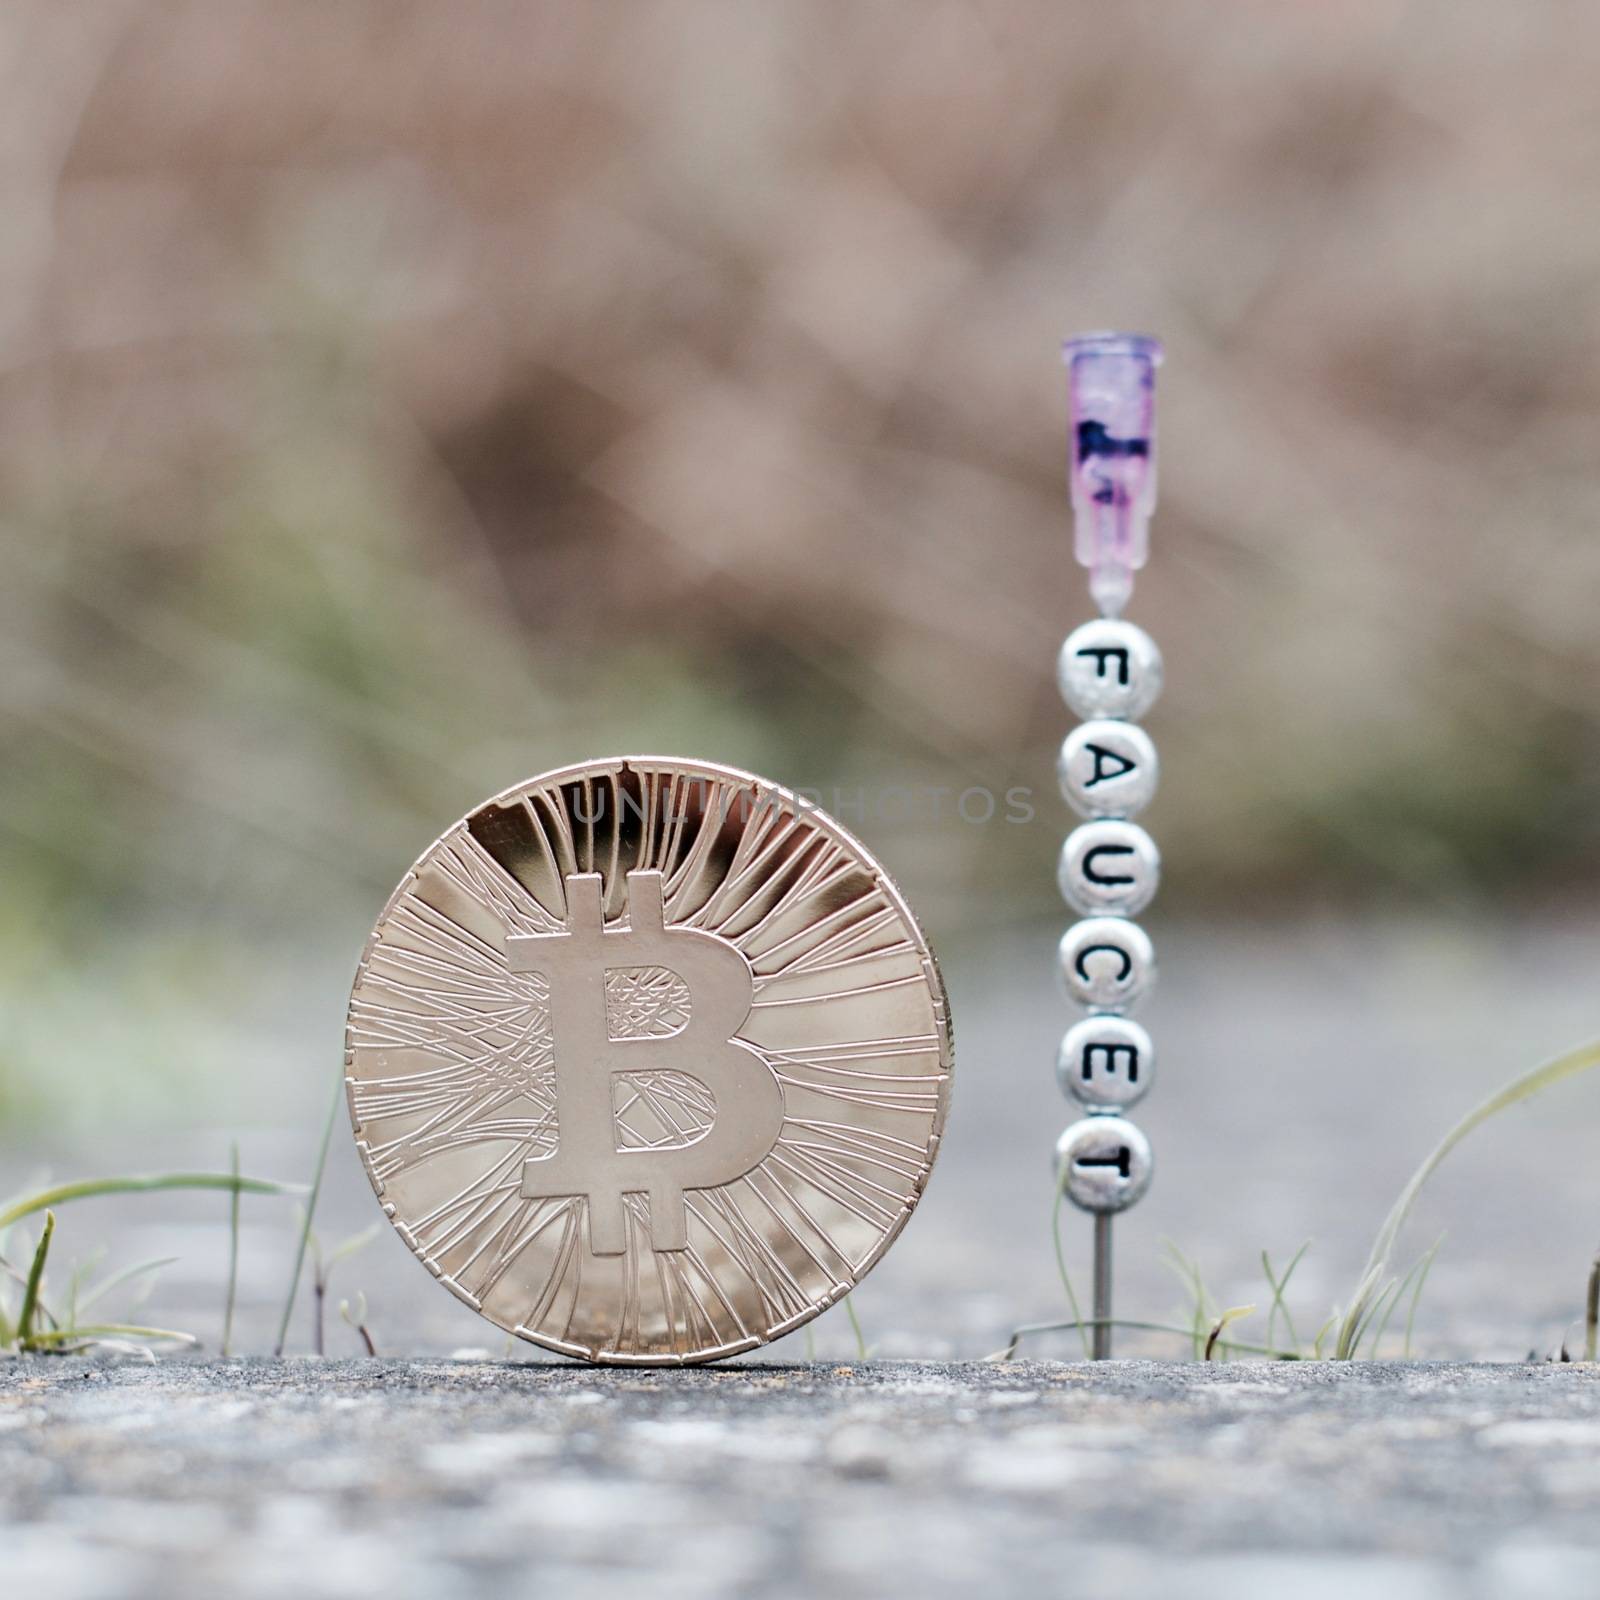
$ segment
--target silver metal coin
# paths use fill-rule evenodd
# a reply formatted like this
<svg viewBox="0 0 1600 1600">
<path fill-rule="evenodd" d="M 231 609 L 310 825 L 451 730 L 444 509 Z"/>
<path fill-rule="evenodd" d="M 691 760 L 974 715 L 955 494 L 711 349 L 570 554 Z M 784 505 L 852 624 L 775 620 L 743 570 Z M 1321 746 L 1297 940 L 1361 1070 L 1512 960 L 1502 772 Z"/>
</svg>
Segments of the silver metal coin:
<svg viewBox="0 0 1600 1600">
<path fill-rule="evenodd" d="M 719 765 L 635 756 L 584 763 L 533 779 L 484 804 L 429 847 L 388 902 L 364 954 L 350 1003 L 346 1087 L 359 1151 L 384 1209 L 410 1248 L 453 1293 L 500 1327 L 565 1355 L 616 1364 L 681 1364 L 734 1355 L 795 1329 L 847 1293 L 896 1238 L 925 1186 L 944 1125 L 953 1058 L 949 1016 L 939 972 L 915 920 L 883 868 L 835 821 L 780 787 Z"/>
<path fill-rule="evenodd" d="M 1142 729 L 1132 723 L 1099 718 L 1080 725 L 1066 737 L 1057 761 L 1058 780 L 1063 797 L 1082 817 L 1129 819 L 1141 812 L 1156 794 L 1160 765 L 1154 743 Z"/>
<path fill-rule="evenodd" d="M 1145 1134 L 1134 1124 L 1118 1116 L 1096 1114 L 1072 1124 L 1061 1135 L 1056 1148 L 1057 1180 L 1064 1193 L 1081 1209 L 1094 1213 L 1116 1213 L 1134 1204 L 1148 1189 L 1152 1174 L 1152 1152 Z"/>
<path fill-rule="evenodd" d="M 1150 938 L 1139 925 L 1119 917 L 1093 917 L 1074 924 L 1061 938 L 1058 951 L 1061 978 L 1068 994 L 1077 1003 L 1098 1012 L 1120 1012 L 1131 1009 L 1153 986 L 1156 975 L 1156 957 Z"/>
<path fill-rule="evenodd" d="M 1063 1037 L 1057 1059 L 1057 1081 L 1063 1092 L 1091 1111 L 1126 1109 L 1141 1100 L 1153 1085 L 1156 1068 L 1155 1046 L 1146 1030 L 1136 1022 L 1114 1015 L 1093 1015 L 1075 1024 Z"/>
<path fill-rule="evenodd" d="M 1134 624 L 1119 619 L 1099 618 L 1080 626 L 1065 640 L 1058 659 L 1057 676 L 1061 694 L 1073 711 L 1083 718 L 1138 719 L 1155 703 L 1163 683 L 1163 666 L 1160 651 L 1150 636 Z"/>
<path fill-rule="evenodd" d="M 1079 913 L 1134 916 L 1149 904 L 1159 887 L 1160 855 L 1150 835 L 1136 824 L 1122 821 L 1098 820 L 1083 824 L 1069 835 L 1063 846 L 1058 865 L 1058 882 L 1064 898 Z"/>
</svg>

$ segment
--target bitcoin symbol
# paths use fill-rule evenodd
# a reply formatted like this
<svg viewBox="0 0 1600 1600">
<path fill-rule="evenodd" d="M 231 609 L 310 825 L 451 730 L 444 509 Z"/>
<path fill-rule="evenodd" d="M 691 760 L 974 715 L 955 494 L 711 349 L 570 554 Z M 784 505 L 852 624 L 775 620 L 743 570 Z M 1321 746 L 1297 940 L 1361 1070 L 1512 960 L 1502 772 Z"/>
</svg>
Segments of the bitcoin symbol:
<svg viewBox="0 0 1600 1600">
<path fill-rule="evenodd" d="M 781 1087 L 761 1055 L 734 1036 L 748 1017 L 754 997 L 753 975 L 745 957 L 718 935 L 687 927 L 665 928 L 661 873 L 641 870 L 628 873 L 629 926 L 605 929 L 599 874 L 566 876 L 567 924 L 561 933 L 508 936 L 507 955 L 512 971 L 542 973 L 549 983 L 559 1145 L 553 1155 L 525 1162 L 520 1193 L 526 1198 L 587 1198 L 591 1252 L 605 1257 L 626 1253 L 625 1194 L 648 1196 L 651 1247 L 658 1252 L 688 1248 L 685 1190 L 717 1187 L 744 1176 L 773 1151 L 786 1113 Z M 668 1149 L 619 1148 L 613 1097 L 613 1076 L 639 1070 L 672 1070 L 695 1078 L 711 1092 L 717 1109 L 711 1130 L 690 1144 Z M 687 1024 L 666 1037 L 612 1039 L 606 1018 L 607 969 L 665 967 L 686 985 L 690 997 Z"/>
</svg>

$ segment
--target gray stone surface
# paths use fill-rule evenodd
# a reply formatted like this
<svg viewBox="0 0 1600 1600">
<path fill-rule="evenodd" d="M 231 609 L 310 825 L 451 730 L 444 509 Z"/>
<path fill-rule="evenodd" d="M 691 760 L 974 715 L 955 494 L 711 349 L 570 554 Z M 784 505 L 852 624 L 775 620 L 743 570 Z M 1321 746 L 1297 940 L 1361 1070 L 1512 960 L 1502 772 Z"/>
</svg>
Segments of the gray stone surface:
<svg viewBox="0 0 1600 1600">
<path fill-rule="evenodd" d="M 1389 1600 L 1589 1600 L 1600 1591 L 1600 1374 L 1583 1366 L 1019 1364 L 740 1365 L 686 1372 L 603 1372 L 556 1364 L 385 1360 L 122 1363 L 35 1359 L 0 1366 L 0 1565 L 7 1593 L 74 1600 L 196 1596 L 551 1595 L 874 1597 L 1019 1594 L 1235 1600 L 1374 1596 Z"/>
</svg>

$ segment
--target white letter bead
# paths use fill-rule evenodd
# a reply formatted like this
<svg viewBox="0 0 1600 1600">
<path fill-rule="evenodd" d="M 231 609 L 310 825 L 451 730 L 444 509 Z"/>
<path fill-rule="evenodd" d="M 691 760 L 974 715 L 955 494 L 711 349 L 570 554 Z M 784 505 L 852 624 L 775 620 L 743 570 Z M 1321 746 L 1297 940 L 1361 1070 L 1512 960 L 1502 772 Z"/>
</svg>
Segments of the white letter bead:
<svg viewBox="0 0 1600 1600">
<path fill-rule="evenodd" d="M 1082 718 L 1137 719 L 1154 704 L 1162 685 L 1162 658 L 1153 640 L 1140 628 L 1123 620 L 1100 618 L 1080 626 L 1065 641 L 1058 660 L 1058 685 L 1067 704 Z"/>
<path fill-rule="evenodd" d="M 1135 1203 L 1149 1187 L 1152 1171 L 1152 1154 L 1147 1138 L 1134 1124 L 1118 1116 L 1096 1114 L 1067 1127 L 1056 1147 L 1057 1181 L 1062 1191 L 1081 1209 L 1095 1213 L 1116 1213 Z"/>
<path fill-rule="evenodd" d="M 1150 903 L 1159 884 L 1160 860 L 1156 846 L 1144 829 L 1130 822 L 1099 820 L 1083 824 L 1068 837 L 1063 846 L 1058 867 L 1058 881 L 1063 896 L 1073 908 L 1086 915 L 1135 915 Z"/>
<path fill-rule="evenodd" d="M 1158 783 L 1159 765 L 1155 746 L 1144 730 L 1129 722 L 1103 719 L 1086 722 L 1069 734 L 1061 747 L 1057 768 L 1062 797 L 1082 816 L 1089 818 L 1130 818 L 1140 813 L 1153 797 Z"/>
<path fill-rule="evenodd" d="M 1145 1095 L 1153 1084 L 1156 1066 L 1155 1048 L 1148 1033 L 1138 1023 L 1113 1015 L 1093 1015 L 1077 1023 L 1064 1035 L 1058 1055 L 1057 1078 L 1062 1091 L 1089 1110 L 1119 1110 L 1133 1105 Z"/>
<path fill-rule="evenodd" d="M 1077 923 L 1061 938 L 1058 954 L 1062 979 L 1069 996 L 1080 1005 L 1102 1012 L 1120 1012 L 1131 1008 L 1152 988 L 1156 973 L 1155 951 L 1147 934 L 1136 924 L 1117 917 L 1095 917 Z"/>
</svg>

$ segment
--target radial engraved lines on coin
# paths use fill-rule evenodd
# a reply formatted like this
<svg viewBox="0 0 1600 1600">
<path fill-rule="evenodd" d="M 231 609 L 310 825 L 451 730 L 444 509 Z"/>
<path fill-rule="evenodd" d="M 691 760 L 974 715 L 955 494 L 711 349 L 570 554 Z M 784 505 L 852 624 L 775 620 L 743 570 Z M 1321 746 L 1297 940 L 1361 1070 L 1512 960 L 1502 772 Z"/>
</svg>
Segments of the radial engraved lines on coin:
<svg viewBox="0 0 1600 1600">
<path fill-rule="evenodd" d="M 832 821 L 750 776 L 680 761 L 600 762 L 541 778 L 482 807 L 424 855 L 379 922 L 353 996 L 348 1044 L 351 1111 L 372 1179 L 406 1241 L 453 1290 L 499 1324 L 561 1351 L 614 1361 L 684 1361 L 729 1354 L 797 1326 L 845 1292 L 888 1246 L 920 1194 L 942 1129 L 950 1062 L 949 1024 L 935 967 L 911 915 L 877 865 Z"/>
</svg>

